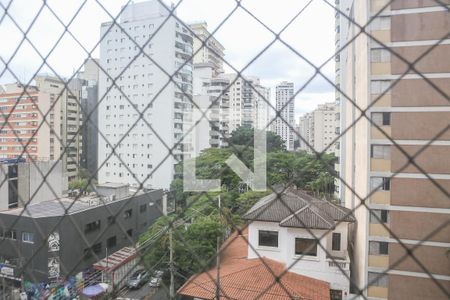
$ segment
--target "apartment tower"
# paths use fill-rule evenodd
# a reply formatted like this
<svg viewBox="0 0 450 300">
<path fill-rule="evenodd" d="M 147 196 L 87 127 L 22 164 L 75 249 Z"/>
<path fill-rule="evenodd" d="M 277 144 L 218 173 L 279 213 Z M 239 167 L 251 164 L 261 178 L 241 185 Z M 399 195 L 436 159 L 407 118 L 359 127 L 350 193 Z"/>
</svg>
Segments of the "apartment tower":
<svg viewBox="0 0 450 300">
<path fill-rule="evenodd" d="M 0 141 L 0 158 L 15 158 L 19 157 L 41 161 L 56 160 L 61 160 L 63 164 L 63 169 L 70 181 L 78 175 L 80 159 L 82 151 L 82 147 L 80 127 L 82 123 L 79 104 L 79 91 L 71 88 L 66 88 L 65 83 L 58 78 L 46 75 L 39 75 L 34 78 L 35 85 L 25 86 L 18 84 L 9 84 L 3 85 L 0 97 L 0 119 L 3 124 Z"/>
<path fill-rule="evenodd" d="M 168 188 L 174 176 L 175 165 L 191 155 L 191 141 L 183 136 L 183 128 L 190 125 L 191 119 L 189 115 L 192 109 L 192 65 L 190 61 L 192 54 L 192 36 L 188 28 L 169 15 L 170 9 L 156 0 L 146 2 L 132 3 L 124 8 L 118 24 L 110 22 L 101 24 L 101 36 L 105 35 L 100 46 L 100 63 L 105 72 L 99 71 L 99 130 L 105 135 L 98 138 L 98 162 L 99 168 L 98 179 L 100 183 L 108 182 L 127 183 L 135 187 Z"/>
<path fill-rule="evenodd" d="M 342 1 L 337 5 L 351 20 L 346 22 L 345 28 L 340 28 L 341 40 L 347 41 L 357 37 L 340 55 L 340 87 L 346 95 L 341 97 L 343 108 L 342 129 L 350 128 L 342 141 L 345 146 L 345 159 L 341 165 L 341 174 L 348 186 L 343 191 L 347 207 L 355 209 L 357 222 L 352 241 L 354 258 L 351 278 L 355 282 L 354 292 L 361 288 L 368 299 L 404 299 L 415 300 L 424 299 L 445 300 L 450 296 L 450 225 L 449 195 L 450 189 L 450 133 L 448 129 L 450 117 L 450 22 L 449 1 L 389 0 L 355 1 Z M 363 26 L 371 21 L 365 33 L 359 34 L 360 30 L 353 22 Z M 364 117 L 354 124 L 361 114 L 360 109 L 367 110 L 366 115 L 370 120 Z M 415 62 L 413 70 L 408 62 Z M 414 156 L 414 164 L 409 160 Z M 361 197 L 365 200 L 361 207 Z"/>
<path fill-rule="evenodd" d="M 275 126 L 276 134 L 280 136 L 285 142 L 286 149 L 291 151 L 294 150 L 294 137 L 295 133 L 293 131 L 295 127 L 294 110 L 295 112 L 295 99 L 293 99 L 294 95 L 294 85 L 292 82 L 288 82 L 284 81 L 276 86 L 276 109 L 279 114 L 275 121 Z"/>
</svg>

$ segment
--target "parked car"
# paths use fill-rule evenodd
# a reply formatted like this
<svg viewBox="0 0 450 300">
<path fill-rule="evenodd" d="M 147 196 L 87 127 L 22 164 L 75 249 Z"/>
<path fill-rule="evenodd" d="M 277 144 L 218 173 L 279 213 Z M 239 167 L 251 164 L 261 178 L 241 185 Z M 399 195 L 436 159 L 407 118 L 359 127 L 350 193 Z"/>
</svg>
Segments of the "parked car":
<svg viewBox="0 0 450 300">
<path fill-rule="evenodd" d="M 162 278 L 164 274 L 164 271 L 160 270 L 156 270 L 153 275 L 154 278 Z"/>
<path fill-rule="evenodd" d="M 149 279 L 149 273 L 145 270 L 138 270 L 128 279 L 127 284 L 128 288 L 131 289 L 138 289 L 144 285 Z"/>
<path fill-rule="evenodd" d="M 149 283 L 149 286 L 152 287 L 160 287 L 162 283 L 162 278 L 154 277 L 152 277 Z"/>
</svg>

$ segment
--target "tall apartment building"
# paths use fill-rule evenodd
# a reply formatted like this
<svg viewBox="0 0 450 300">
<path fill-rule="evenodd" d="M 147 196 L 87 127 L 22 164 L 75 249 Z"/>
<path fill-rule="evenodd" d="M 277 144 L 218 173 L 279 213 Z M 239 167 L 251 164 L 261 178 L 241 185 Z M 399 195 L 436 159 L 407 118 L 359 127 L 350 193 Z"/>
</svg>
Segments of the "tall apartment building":
<svg viewBox="0 0 450 300">
<path fill-rule="evenodd" d="M 21 156 L 28 159 L 41 160 L 62 160 L 64 170 L 70 180 L 77 176 L 81 153 L 82 141 L 80 127 L 82 122 L 78 100 L 78 90 L 66 89 L 63 82 L 57 78 L 45 75 L 35 76 L 35 85 L 25 87 L 20 84 L 8 84 L 3 86 L 0 96 L 0 119 L 3 125 L 2 133 L 0 139 L 0 158 L 15 158 Z M 43 119 L 47 113 L 46 123 Z"/>
<path fill-rule="evenodd" d="M 371 212 L 363 205 L 354 211 L 358 223 L 353 236 L 353 259 L 352 279 L 369 299 L 448 299 L 450 288 L 449 248 L 450 242 L 449 209 L 450 173 L 449 155 L 450 151 L 450 135 L 448 129 L 450 114 L 449 96 L 450 92 L 450 41 L 449 37 L 450 25 L 449 1 L 377 0 L 349 1 L 349 9 L 343 9 L 356 24 L 364 25 L 386 5 L 366 30 L 370 35 L 359 34 L 360 29 L 349 22 L 341 38 L 347 41 L 357 36 L 350 46 L 341 53 L 341 89 L 362 109 L 369 108 L 366 113 L 371 122 L 363 117 L 345 134 L 345 161 L 342 160 L 343 177 L 350 188 L 344 188 L 346 206 L 350 208 L 357 208 L 361 201 L 357 196 L 368 196 L 366 203 Z M 347 98 L 342 97 L 343 109 L 342 128 L 348 128 L 361 114 Z M 404 59 L 412 63 L 432 47 L 435 47 L 415 64 L 415 71 L 410 69 Z M 411 156 L 417 154 L 414 160 L 418 167 L 411 164 L 404 152 Z M 388 46 L 392 52 L 382 46 Z"/>
<path fill-rule="evenodd" d="M 310 140 L 312 132 L 312 114 L 310 113 L 305 113 L 305 114 L 300 117 L 299 116 L 298 132 L 301 137 L 300 139 L 299 137 L 299 148 L 300 150 L 304 150 L 308 152 L 312 152 L 310 147 L 314 146 L 310 143 Z"/>
<path fill-rule="evenodd" d="M 212 147 L 222 147 L 228 145 L 227 140 L 229 136 L 229 124 L 228 120 L 229 98 L 227 88 L 229 84 L 228 80 L 222 76 L 223 70 L 224 48 L 221 43 L 212 36 L 208 31 L 206 22 L 202 22 L 189 25 L 194 34 L 193 43 L 193 50 L 194 54 L 193 63 L 193 97 L 195 104 L 199 106 L 200 110 L 195 110 L 193 117 L 193 123 L 198 122 L 196 126 L 193 144 L 196 156 L 203 150 Z M 203 117 L 202 111 L 207 115 Z M 186 132 L 190 129 L 186 127 Z"/>
<path fill-rule="evenodd" d="M 338 147 L 335 141 L 338 135 L 339 129 L 339 123 L 338 116 L 339 114 L 337 105 L 334 103 L 327 103 L 318 105 L 317 109 L 300 117 L 299 122 L 299 132 L 305 141 L 300 140 L 300 149 L 313 153 L 312 147 L 315 151 L 320 152 L 324 151 L 326 148 L 326 153 L 335 153 Z"/>
<path fill-rule="evenodd" d="M 169 15 L 169 9 L 156 0 L 146 2 L 132 3 L 124 8 L 118 25 L 110 22 L 101 24 L 101 36 L 105 35 L 100 48 L 100 64 L 106 71 L 99 74 L 99 99 L 104 99 L 99 106 L 99 129 L 104 133 L 108 143 L 101 137 L 98 138 L 98 162 L 99 168 L 98 179 L 99 183 L 110 182 L 127 183 L 138 188 L 142 182 L 145 187 L 168 188 L 173 178 L 176 164 L 191 155 L 191 141 L 183 136 L 183 126 L 190 126 L 192 103 L 192 65 L 189 60 L 192 55 L 192 37 L 190 31 L 173 17 L 166 20 Z M 173 81 L 169 81 L 169 77 L 174 74 Z"/>
<path fill-rule="evenodd" d="M 83 71 L 79 74 L 77 78 L 80 82 L 81 87 L 80 98 L 81 109 L 84 122 L 82 130 L 83 141 L 81 159 L 80 164 L 84 169 L 88 170 L 90 175 L 96 177 L 98 162 L 97 155 L 98 157 L 98 138 L 99 134 L 98 129 L 98 111 L 97 107 L 98 99 L 98 84 L 99 76 L 98 59 L 87 59 L 85 62 Z"/>
<path fill-rule="evenodd" d="M 193 39 L 193 53 L 194 51 L 193 63 L 194 65 L 203 64 L 210 64 L 214 72 L 214 77 L 223 72 L 223 61 L 225 48 L 215 37 L 211 35 L 207 28 L 207 23 L 205 22 L 196 23 L 190 24 L 190 27 L 193 32 L 195 36 Z"/>
<path fill-rule="evenodd" d="M 235 74 L 225 74 L 224 78 L 228 79 L 230 84 L 228 91 L 229 93 L 230 103 L 229 120 L 230 124 L 229 127 L 231 132 L 242 126 L 247 126 L 263 130 L 270 130 L 266 127 L 269 123 L 269 105 L 266 103 L 270 103 L 270 89 L 261 85 L 259 78 L 254 76 L 243 76 L 239 77 Z"/>
<path fill-rule="evenodd" d="M 285 142 L 286 149 L 291 151 L 294 150 L 294 134 L 293 130 L 295 125 L 295 121 L 294 117 L 295 111 L 295 99 L 293 99 L 294 93 L 294 85 L 292 82 L 288 82 L 284 81 L 276 86 L 276 109 L 280 116 L 276 118 L 275 122 L 275 126 L 276 134 L 280 136 Z"/>
</svg>

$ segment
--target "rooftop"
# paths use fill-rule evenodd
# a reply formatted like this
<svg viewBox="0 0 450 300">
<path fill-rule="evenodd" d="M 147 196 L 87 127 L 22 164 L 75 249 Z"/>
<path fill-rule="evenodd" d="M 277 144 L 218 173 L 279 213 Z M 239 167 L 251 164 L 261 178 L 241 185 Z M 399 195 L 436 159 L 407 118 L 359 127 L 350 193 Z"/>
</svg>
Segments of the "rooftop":
<svg viewBox="0 0 450 300">
<path fill-rule="evenodd" d="M 66 214 L 71 214 L 93 207 L 95 205 L 90 205 L 89 201 L 90 199 L 95 200 L 100 198 L 91 196 L 89 197 L 82 197 L 76 200 L 71 198 L 63 198 L 45 201 L 40 202 L 36 203 L 31 202 L 26 208 L 22 208 L 24 207 L 3 211 L 1 211 L 0 214 L 15 215 L 21 215 L 24 217 L 38 218 L 49 217 L 55 217 L 62 216 Z M 66 213 L 66 209 L 69 211 Z"/>
<path fill-rule="evenodd" d="M 263 257 L 264 258 L 247 259 L 247 240 L 248 234 L 245 230 L 242 235 L 235 234 L 231 235 L 221 248 L 220 279 L 221 296 L 220 299 L 259 299 L 263 300 L 288 299 L 302 299 L 321 300 L 330 299 L 329 288 L 329 283 L 287 271 L 285 265 L 279 262 Z M 216 279 L 217 271 L 215 267 L 209 271 L 195 275 L 188 280 L 177 292 L 182 295 L 203 299 L 215 299 L 216 291 Z M 281 276 L 279 282 L 276 281 L 275 276 Z"/>
<path fill-rule="evenodd" d="M 242 218 L 253 221 L 277 222 L 281 227 L 309 228 L 312 229 L 334 229 L 336 222 L 355 222 L 355 219 L 350 209 L 337 205 L 327 200 L 315 198 L 299 190 L 288 189 L 279 194 L 273 193 L 260 199 Z"/>
</svg>

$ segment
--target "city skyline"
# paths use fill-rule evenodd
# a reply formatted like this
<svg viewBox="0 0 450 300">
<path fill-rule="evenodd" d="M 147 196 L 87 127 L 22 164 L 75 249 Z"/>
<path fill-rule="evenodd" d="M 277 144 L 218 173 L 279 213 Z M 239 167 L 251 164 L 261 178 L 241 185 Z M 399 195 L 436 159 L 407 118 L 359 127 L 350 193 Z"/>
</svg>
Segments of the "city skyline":
<svg viewBox="0 0 450 300">
<path fill-rule="evenodd" d="M 313 1 L 280 37 L 314 64 L 320 64 L 334 55 L 334 10 L 325 3 Z M 238 70 L 244 67 L 263 48 L 272 41 L 274 36 L 242 9 L 238 9 L 233 15 L 214 35 L 225 47 L 225 60 Z M 261 85 L 272 88 L 271 102 L 275 106 L 275 85 L 282 81 L 291 81 L 300 89 L 314 73 L 315 69 L 304 62 L 293 52 L 277 41 L 251 65 L 243 75 L 261 77 Z M 213 32 L 228 12 L 234 8 L 235 1 L 221 1 L 213 5 L 207 1 L 193 0 L 185 0 L 180 3 L 177 13 L 178 17 L 187 24 L 194 23 L 199 20 L 199 15 L 203 16 L 202 20 L 208 23 L 209 31 Z M 100 23 L 112 20 L 97 4 L 88 1 L 79 13 L 80 18 L 76 18 L 69 29 L 89 52 L 99 40 L 100 30 L 93 31 L 89 28 L 100 28 Z M 68 78 L 79 69 L 87 57 L 85 51 L 66 33 L 60 43 L 49 57 L 48 62 L 60 76 Z M 241 4 L 249 11 L 254 11 L 273 31 L 280 30 L 294 16 L 293 12 L 305 7 L 308 1 L 285 1 L 283 9 L 274 9 L 274 4 L 265 3 L 261 4 L 254 1 L 245 1 Z M 296 120 L 301 113 L 312 111 L 319 104 L 332 101 L 334 97 L 333 85 L 316 76 L 296 98 Z M 49 30 L 45 33 L 31 29 L 28 37 L 44 57 L 64 30 L 61 25 L 46 7 L 41 15 L 37 20 L 35 27 L 45 27 Z M 26 40 L 12 61 L 10 67 L 14 70 L 21 81 L 28 81 L 41 64 L 41 59 Z M 3 59 L 7 61 L 22 36 L 10 19 L 5 16 L 0 29 L 0 34 L 10 41 L 0 52 Z M 38 4 L 14 1 L 8 11 L 15 17 L 15 21 L 25 29 L 38 9 Z M 68 23 L 80 4 L 76 1 L 67 1 L 64 5 L 50 1 L 49 4 L 64 22 Z M 117 15 L 124 1 L 108 1 L 105 6 L 113 17 Z M 334 82 L 334 58 L 323 69 L 330 82 Z M 15 82 L 14 78 L 7 71 L 1 78 L 0 84 Z M 93 58 L 99 58 L 99 44 L 92 53 Z M 224 62 L 224 71 L 229 74 L 234 70 Z M 40 73 L 53 73 L 46 66 Z M 249 34 L 256 38 L 250 44 L 247 38 Z M 246 23 L 245 28 L 238 28 L 240 23 Z M 2 5 L 5 6 L 10 2 L 2 0 Z M 79 23 L 82 16 L 88 21 Z M 316 28 L 313 34 L 308 28 Z M 0 70 L 5 65 L 0 61 Z M 23 5 L 27 5 L 27 9 L 23 11 Z M 72 57 L 68 62 L 67 56 Z M 275 115 L 272 109 L 270 114 Z M 318 34 L 321 38 L 317 39 Z"/>
</svg>

